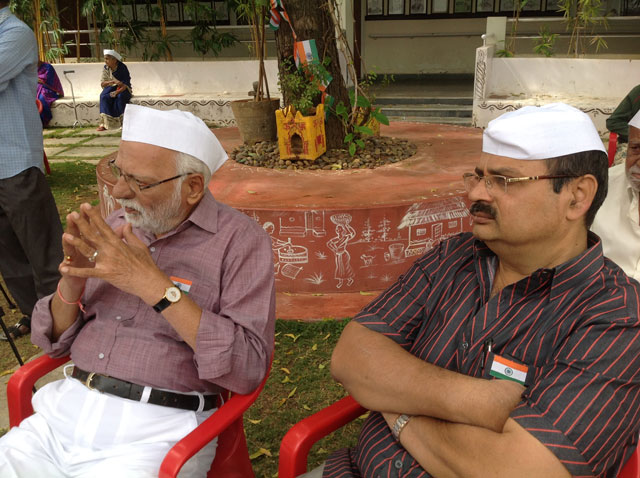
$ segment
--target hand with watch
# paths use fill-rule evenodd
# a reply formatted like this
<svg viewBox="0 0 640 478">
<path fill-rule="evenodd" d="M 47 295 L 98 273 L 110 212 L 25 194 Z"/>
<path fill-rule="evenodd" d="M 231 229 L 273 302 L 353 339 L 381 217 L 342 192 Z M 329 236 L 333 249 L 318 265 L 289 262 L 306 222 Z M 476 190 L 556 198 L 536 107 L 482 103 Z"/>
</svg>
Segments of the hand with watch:
<svg viewBox="0 0 640 478">
<path fill-rule="evenodd" d="M 165 293 L 162 299 L 153 306 L 153 308 L 156 312 L 160 313 L 168 307 L 173 304 L 178 302 L 181 298 L 182 294 L 179 288 L 175 286 L 170 287 L 166 288 Z"/>
</svg>

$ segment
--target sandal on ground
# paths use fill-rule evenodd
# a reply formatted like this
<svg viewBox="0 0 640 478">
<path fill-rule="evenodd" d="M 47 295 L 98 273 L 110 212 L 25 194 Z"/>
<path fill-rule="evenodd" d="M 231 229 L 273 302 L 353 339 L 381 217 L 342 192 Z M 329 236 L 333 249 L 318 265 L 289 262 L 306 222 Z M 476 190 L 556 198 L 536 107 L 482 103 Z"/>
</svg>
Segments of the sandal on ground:
<svg viewBox="0 0 640 478">
<path fill-rule="evenodd" d="M 10 335 L 14 340 L 27 335 L 31 332 L 30 326 L 31 320 L 26 316 L 21 319 L 15 325 L 8 327 L 8 331 Z M 0 340 L 8 340 L 4 334 L 0 333 Z"/>
<path fill-rule="evenodd" d="M 102 126 L 100 126 L 95 130 L 98 131 L 105 131 L 106 129 L 105 127 L 101 125 Z"/>
</svg>

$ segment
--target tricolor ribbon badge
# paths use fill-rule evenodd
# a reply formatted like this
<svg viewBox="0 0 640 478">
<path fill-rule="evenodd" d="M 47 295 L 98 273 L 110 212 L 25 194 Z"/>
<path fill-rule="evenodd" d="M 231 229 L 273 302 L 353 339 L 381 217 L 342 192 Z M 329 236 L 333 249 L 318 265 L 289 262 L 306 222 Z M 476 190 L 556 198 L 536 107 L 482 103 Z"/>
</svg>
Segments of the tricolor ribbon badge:
<svg viewBox="0 0 640 478">
<path fill-rule="evenodd" d="M 490 375 L 496 378 L 514 381 L 523 385 L 525 385 L 528 371 L 528 367 L 525 365 L 505 358 L 498 355 L 494 354 L 490 370 Z"/>
<path fill-rule="evenodd" d="M 189 294 L 190 289 L 192 285 L 192 281 L 185 279 L 173 276 L 169 277 L 175 285 L 177 287 L 185 294 Z"/>
</svg>

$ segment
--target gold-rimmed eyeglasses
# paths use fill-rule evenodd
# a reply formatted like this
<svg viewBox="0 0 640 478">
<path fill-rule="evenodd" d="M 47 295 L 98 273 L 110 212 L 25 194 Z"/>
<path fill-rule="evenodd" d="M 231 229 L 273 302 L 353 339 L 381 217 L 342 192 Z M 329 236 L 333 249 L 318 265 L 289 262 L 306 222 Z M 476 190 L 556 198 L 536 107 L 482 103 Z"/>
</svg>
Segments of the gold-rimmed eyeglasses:
<svg viewBox="0 0 640 478">
<path fill-rule="evenodd" d="M 182 177 L 187 175 L 191 173 L 180 174 L 160 181 L 149 184 L 140 181 L 134 177 L 123 172 L 115 163 L 115 159 L 109 160 L 109 166 L 112 173 L 117 181 L 121 176 L 133 191 L 139 192 Z"/>
<path fill-rule="evenodd" d="M 545 175 L 521 177 L 509 177 L 501 175 L 494 175 L 480 176 L 475 173 L 465 173 L 463 176 L 464 186 L 466 191 L 469 192 L 482 180 L 484 180 L 487 191 L 491 191 L 495 188 L 499 191 L 507 192 L 507 185 L 511 183 L 516 183 L 540 180 L 545 179 L 576 178 L 580 176 L 572 175 Z"/>
</svg>

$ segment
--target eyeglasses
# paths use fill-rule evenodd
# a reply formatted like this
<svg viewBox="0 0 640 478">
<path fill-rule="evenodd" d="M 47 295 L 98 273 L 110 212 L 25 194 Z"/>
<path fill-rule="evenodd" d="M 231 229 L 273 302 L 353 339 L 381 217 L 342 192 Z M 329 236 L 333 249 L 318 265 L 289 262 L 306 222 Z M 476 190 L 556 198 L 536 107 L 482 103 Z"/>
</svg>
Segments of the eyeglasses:
<svg viewBox="0 0 640 478">
<path fill-rule="evenodd" d="M 513 178 L 500 175 L 494 175 L 480 176 L 474 173 L 465 173 L 463 176 L 464 186 L 466 191 L 469 192 L 478 185 L 481 180 L 484 180 L 487 191 L 491 191 L 495 188 L 499 191 L 507 192 L 507 185 L 510 183 L 515 183 L 533 181 L 545 179 L 576 178 L 580 176 L 572 175 L 545 175 Z"/>
<path fill-rule="evenodd" d="M 121 176 L 134 192 L 139 192 L 182 177 L 187 175 L 191 173 L 180 174 L 151 184 L 146 184 L 138 180 L 132 176 L 124 173 L 122 171 L 115 163 L 115 159 L 109 160 L 109 166 L 113 175 L 118 180 Z"/>
</svg>

